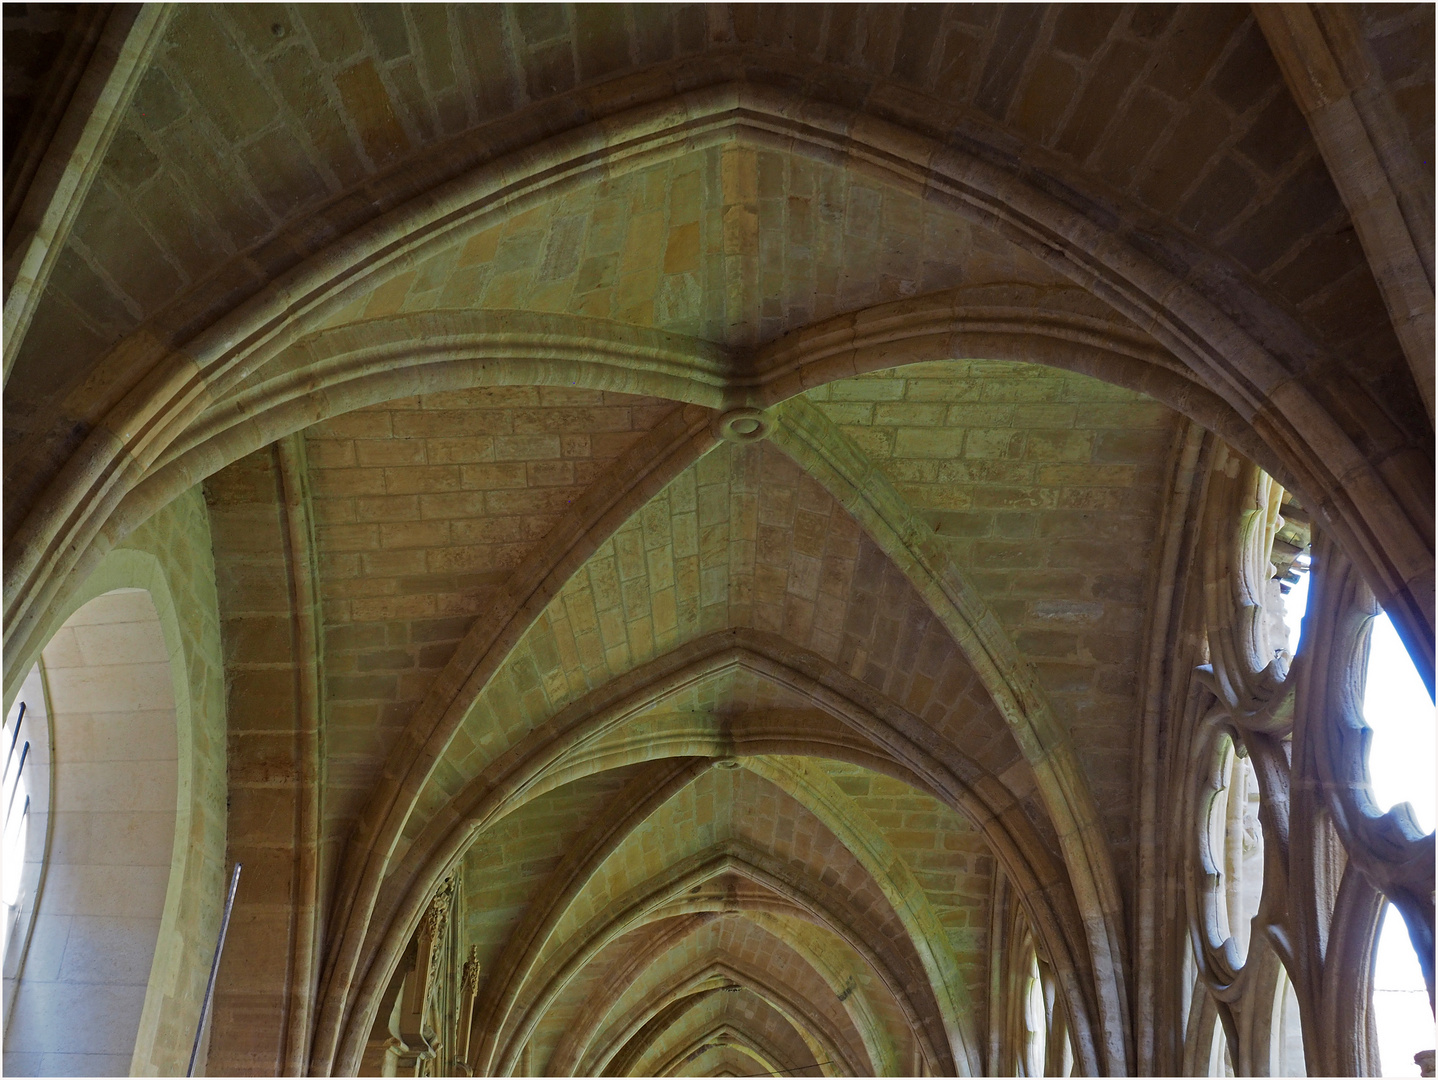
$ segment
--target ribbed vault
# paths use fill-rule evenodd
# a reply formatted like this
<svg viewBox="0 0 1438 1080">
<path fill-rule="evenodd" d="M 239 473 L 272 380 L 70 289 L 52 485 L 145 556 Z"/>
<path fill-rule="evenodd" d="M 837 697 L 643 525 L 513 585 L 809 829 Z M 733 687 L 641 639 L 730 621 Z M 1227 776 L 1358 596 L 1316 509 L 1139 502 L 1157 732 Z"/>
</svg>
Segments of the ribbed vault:
<svg viewBox="0 0 1438 1080">
<path fill-rule="evenodd" d="M 416 797 L 362 950 L 360 1002 L 375 1002 L 431 881 L 467 849 L 486 853 L 464 876 L 523 904 L 502 907 L 521 920 L 505 931 L 487 914 L 486 974 L 476 1004 L 480 1068 L 510 1068 L 550 1010 L 604 969 L 601 959 L 612 935 L 632 931 L 622 914 L 641 902 L 631 895 L 619 912 L 589 928 L 564 930 L 565 912 L 594 889 L 609 905 L 630 894 L 608 860 L 621 859 L 625 843 L 647 851 L 650 871 L 705 859 L 656 838 L 700 840 L 703 832 L 682 819 L 651 827 L 656 839 L 645 844 L 640 826 L 668 790 L 720 756 L 799 805 L 777 810 L 748 788 L 707 795 L 702 820 L 739 831 L 707 836 L 703 844 L 755 844 L 744 825 L 752 813 L 789 823 L 813 815 L 832 852 L 783 891 L 813 886 L 852 898 L 873 889 L 865 909 L 889 909 L 892 929 L 881 922 L 844 938 L 872 1053 L 925 1068 L 978 1070 L 983 910 L 996 855 L 1041 907 L 1038 917 L 1058 954 L 1080 958 L 1089 947 L 1071 894 L 1046 895 L 1062 877 L 1056 828 L 1048 823 L 1033 770 L 945 625 L 897 568 L 820 485 L 777 448 L 721 444 L 674 480 L 593 554 L 519 640 L 503 665 L 470 704 L 427 788 Z M 504 823 L 512 813 L 530 815 L 530 799 L 558 798 L 581 779 L 646 761 L 698 759 L 667 781 L 645 772 L 603 803 L 574 803 L 563 820 L 589 820 L 584 834 Z M 978 877 L 941 874 L 935 896 L 919 883 L 966 849 Z M 845 792 L 898 784 L 873 819 Z M 851 763 L 865 771 L 842 782 L 793 754 Z M 528 872 L 511 886 L 501 871 L 558 860 L 543 883 Z M 547 839 L 529 858 L 518 858 L 520 838 L 536 830 Z M 841 917 L 815 915 L 815 897 L 798 905 L 832 934 Z M 1081 967 L 1065 973 L 1075 995 L 1090 1000 Z M 873 939 L 905 942 L 896 957 L 874 949 Z M 941 922 L 935 903 L 966 930 L 955 937 Z M 899 987 L 927 988 L 917 1002 Z"/>
<path fill-rule="evenodd" d="M 1161 895 L 1135 773 L 1159 713 L 1155 652 L 1203 430 L 1273 475 L 1364 578 L 1432 679 L 1433 597 L 1431 182 L 1366 188 L 1333 161 L 1346 136 L 1320 126 L 1278 13 L 1235 5 L 275 5 L 120 10 L 41 52 L 85 114 L 57 128 L 27 66 L 6 111 L 28 119 L 6 173 L 5 704 L 96 567 L 185 499 L 205 501 L 230 732 L 229 856 L 265 872 L 235 909 L 254 966 L 221 977 L 210 1071 L 332 1074 L 439 1068 L 476 1075 L 983 1075 L 1014 1062 L 1020 985 L 1033 964 L 1078 1073 L 1119 1075 L 1154 1067 L 1153 963 L 1134 935 Z M 1409 176 L 1431 142 L 1431 69 L 1375 65 L 1363 109 L 1389 178 Z M 1367 9 L 1322 14 L 1370 44 L 1432 23 L 1427 8 L 1383 24 Z M 1375 235 L 1403 250 L 1374 262 Z"/>
</svg>

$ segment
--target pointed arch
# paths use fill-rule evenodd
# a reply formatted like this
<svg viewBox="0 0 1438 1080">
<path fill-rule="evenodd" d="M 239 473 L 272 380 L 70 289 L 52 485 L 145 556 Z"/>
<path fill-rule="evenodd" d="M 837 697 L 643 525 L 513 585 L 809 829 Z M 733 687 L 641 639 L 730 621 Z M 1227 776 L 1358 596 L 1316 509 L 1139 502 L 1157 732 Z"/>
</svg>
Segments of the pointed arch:
<svg viewBox="0 0 1438 1080">
<path fill-rule="evenodd" d="M 482 830 L 525 800 L 595 769 L 666 755 L 729 756 L 746 753 L 780 753 L 836 757 L 883 769 L 933 794 L 972 821 L 1015 884 L 1052 959 L 1080 1032 L 1098 1027 L 1083 921 L 1061 866 L 1041 842 L 1010 791 L 954 747 L 935 745 L 923 722 L 817 656 L 759 631 L 727 630 L 696 640 L 625 674 L 566 707 L 495 760 L 485 772 L 470 782 L 416 837 L 382 889 L 356 959 L 355 987 L 343 1001 L 327 1002 L 327 1008 L 342 1013 L 344 1030 L 337 1038 L 337 1069 L 359 1054 L 372 1011 L 418 919 L 428 893 Z M 739 665 L 801 693 L 873 747 L 866 751 L 842 739 L 795 732 L 776 743 L 764 732 L 734 732 L 726 738 L 679 733 L 665 743 L 650 738 L 621 760 L 598 753 L 600 740 L 660 699 L 716 671 Z M 1084 1068 L 1099 1069 L 1097 1060 L 1085 1060 Z"/>
<path fill-rule="evenodd" d="M 971 1027 L 974 1011 L 947 938 L 922 889 L 872 823 L 823 772 L 797 763 L 769 757 L 744 756 L 740 765 L 771 782 L 808 809 L 840 840 L 879 887 L 903 925 L 918 954 L 948 1036 L 950 1052 L 971 1074 L 982 1071 L 977 1032 Z M 597 867 L 664 802 L 710 766 L 710 759 L 660 759 L 630 782 L 564 858 L 540 893 L 533 898 L 492 968 L 476 1006 L 476 1029 L 484 1033 L 475 1063 L 482 1072 L 492 1067 L 489 1058 L 515 1004 L 514 996 L 539 963 L 541 951 L 564 913 Z"/>
<path fill-rule="evenodd" d="M 1431 538 L 1421 523 L 1431 512 L 1431 497 L 1390 484 L 1306 387 L 1301 371 L 1324 351 L 1274 306 L 1254 296 L 1242 318 L 1228 314 L 1202 273 L 1181 276 L 1148 254 L 1154 247 L 1109 228 L 1097 206 L 1065 204 L 1043 187 L 981 154 L 942 143 L 889 121 L 806 99 L 777 87 L 735 83 L 685 93 L 553 136 L 540 145 L 474 169 L 351 231 L 266 284 L 182 344 L 141 332 L 111 351 L 146 376 L 96 424 L 27 513 L 7 545 L 5 575 L 5 657 L 12 666 L 32 650 L 31 635 L 74 573 L 95 565 L 91 550 L 120 502 L 183 431 L 247 375 L 340 312 L 350 301 L 451 243 L 574 186 L 737 137 L 768 144 L 778 140 L 787 152 L 842 162 L 891 186 L 917 192 L 998 233 L 1101 299 L 1168 349 L 1275 450 L 1315 509 L 1327 516 L 1365 568 L 1386 609 L 1394 613 L 1431 667 L 1434 610 L 1431 592 Z M 1185 251 L 1188 262 L 1219 273 L 1216 256 Z"/>
<path fill-rule="evenodd" d="M 701 959 L 658 988 L 617 1024 L 617 1030 L 601 1045 L 593 1046 L 581 1060 L 581 1075 L 622 1075 L 630 1070 L 615 1063 L 626 1058 L 633 1065 L 665 1030 L 656 1024 L 647 1042 L 640 1041 L 648 1025 L 672 1005 L 724 984 L 742 987 L 759 997 L 792 1025 L 801 1038 L 843 1068 L 851 1075 L 858 1076 L 868 1073 L 867 1063 L 856 1059 L 847 1051 L 840 1036 L 796 992 L 746 965 L 709 956 Z"/>
<path fill-rule="evenodd" d="M 158 918 L 157 945 L 148 971 L 135 1044 L 135 1067 L 158 1072 L 179 1071 L 185 1063 L 177 1057 L 195 1028 L 208 967 L 205 955 L 218 932 L 219 906 L 225 871 L 225 827 L 213 810 L 225 804 L 225 710 L 222 657 L 207 521 L 197 492 L 174 503 L 123 546 L 112 551 L 46 626 L 46 644 L 74 613 L 98 597 L 122 589 L 143 589 L 153 604 L 168 664 L 168 684 L 174 700 L 174 740 L 178 785 Z M 182 551 L 184 561 L 170 561 L 165 554 Z"/>
<path fill-rule="evenodd" d="M 662 1061 L 655 1071 L 662 1075 L 673 1075 L 689 1061 L 698 1059 L 712 1050 L 729 1049 L 752 1060 L 772 1075 L 786 1075 L 797 1071 L 803 1066 L 783 1068 L 782 1064 L 786 1059 L 776 1049 L 764 1045 L 764 1041 L 752 1033 L 721 1022 L 696 1035 Z M 820 1075 L 831 1075 L 822 1071 Z"/>
<path fill-rule="evenodd" d="M 728 873 L 747 879 L 775 898 L 767 904 L 745 897 L 738 902 L 743 910 L 750 906 L 793 912 L 826 928 L 862 957 L 889 990 L 919 1044 L 930 1069 L 952 1071 L 956 1065 L 943 1043 L 942 1029 L 935 1033 L 921 1010 L 924 1002 L 914 1000 L 905 972 L 898 970 L 872 947 L 869 936 L 859 930 L 869 921 L 857 910 L 838 909 L 806 887 L 807 883 L 780 861 L 740 841 L 728 840 L 670 867 L 616 899 L 588 921 L 562 953 L 551 960 L 541 985 L 527 994 L 520 1020 L 505 1042 L 507 1047 L 490 1060 L 488 1071 L 508 1072 L 544 1009 L 602 948 L 632 929 L 654 919 L 701 910 L 730 910 L 734 900 L 726 896 L 689 895 L 694 888 Z"/>
<path fill-rule="evenodd" d="M 573 1032 L 551 1057 L 549 1066 L 553 1074 L 592 1075 L 606 1068 L 620 1045 L 628 1045 L 630 1039 L 674 1000 L 685 994 L 693 994 L 705 980 L 733 974 L 730 966 L 712 955 L 700 959 L 655 988 L 627 1012 L 606 1025 L 602 1016 Z M 899 1071 L 889 1035 L 873 1012 L 862 990 L 857 988 L 843 1001 L 869 1059 L 866 1063 L 874 1075 L 890 1075 Z M 814 955 L 799 942 L 786 941 L 787 946 L 798 953 L 837 994 L 842 990 L 824 971 Z M 646 962 L 650 962 L 664 951 L 676 946 L 678 941 L 667 941 L 645 949 Z M 761 926 L 774 917 L 766 913 L 753 912 L 745 917 Z M 854 1075 L 863 1075 L 866 1070 L 861 1066 Z"/>
</svg>

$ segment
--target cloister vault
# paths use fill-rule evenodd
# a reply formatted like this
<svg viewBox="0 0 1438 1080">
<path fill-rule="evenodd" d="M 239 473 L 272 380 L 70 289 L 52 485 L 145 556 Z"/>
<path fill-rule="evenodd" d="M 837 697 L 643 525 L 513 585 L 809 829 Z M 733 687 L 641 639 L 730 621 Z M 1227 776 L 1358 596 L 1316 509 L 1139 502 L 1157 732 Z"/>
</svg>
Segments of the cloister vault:
<svg viewBox="0 0 1438 1080">
<path fill-rule="evenodd" d="M 208 1046 L 211 1073 L 724 1071 L 977 1075 L 1016 1068 L 1019 940 L 1047 979 L 1050 1053 L 1095 1076 L 1176 1070 L 1193 1050 L 1164 1026 L 1177 941 L 1154 803 L 1167 782 L 1156 742 L 1189 691 L 1154 648 L 1206 662 L 1193 627 L 1200 559 L 1183 535 L 1229 510 L 1194 508 L 1253 463 L 1383 610 L 1433 684 L 1431 177 L 1412 172 L 1433 137 L 1412 104 L 1432 65 L 1390 57 L 1395 33 L 1432 33 L 1432 9 L 1310 13 L 1238 5 L 829 8 L 579 5 L 150 7 L 77 15 L 53 67 L 73 66 L 64 123 L 35 116 L 6 165 L 5 704 L 95 576 L 202 494 L 226 687 L 228 861 L 246 865 Z M 1369 159 L 1339 161 L 1346 123 L 1366 131 Z M 1256 1040 L 1242 1007 L 1222 998 L 1231 1040 Z M 1397 902 L 1409 879 L 1369 867 L 1367 881 Z M 1315 90 L 1296 75 L 1321 59 L 1341 82 Z M 190 546 L 149 553 L 192 570 Z"/>
</svg>

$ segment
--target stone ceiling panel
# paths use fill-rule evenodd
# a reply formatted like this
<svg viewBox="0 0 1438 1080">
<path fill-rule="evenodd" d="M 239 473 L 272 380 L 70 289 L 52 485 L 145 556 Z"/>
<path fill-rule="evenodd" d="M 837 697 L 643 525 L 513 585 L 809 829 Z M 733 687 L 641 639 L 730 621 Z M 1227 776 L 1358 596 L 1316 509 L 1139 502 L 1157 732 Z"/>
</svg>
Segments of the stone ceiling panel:
<svg viewBox="0 0 1438 1080">
<path fill-rule="evenodd" d="M 989 914 L 996 860 L 981 836 L 962 815 L 915 788 L 895 779 L 845 763 L 826 760 L 822 767 L 902 857 L 906 866 L 919 883 L 949 935 L 950 945 L 968 982 L 969 1001 L 980 1009 L 986 1001 L 985 984 L 988 959 Z"/>
<path fill-rule="evenodd" d="M 1401 360 L 1378 290 L 1314 144 L 1253 19 L 1240 5 L 1113 9 L 1061 4 L 1023 14 L 964 7 L 818 9 L 775 6 L 760 18 L 738 6 L 636 5 L 533 17 L 523 8 L 341 5 L 324 9 L 190 6 L 178 10 L 118 132 L 60 259 L 7 395 L 7 426 L 63 442 L 71 425 L 95 422 L 79 400 L 62 403 L 101 352 L 188 292 L 195 294 L 152 330 L 161 337 L 192 332 L 320 244 L 494 155 L 660 93 L 746 78 L 795 86 L 932 131 L 993 142 L 996 154 L 1062 175 L 1054 189 L 1091 187 L 1082 200 L 1120 219 L 1103 201 L 1126 198 L 1266 281 L 1414 433 L 1423 429 L 1405 412 Z M 652 171 L 623 199 L 629 180 L 593 182 L 561 201 L 572 204 L 541 231 L 529 214 L 509 237 L 492 236 L 382 287 L 365 304 L 434 303 L 444 296 L 504 306 L 524 292 L 538 310 L 578 310 L 748 344 L 875 294 L 884 298 L 931 290 L 954 270 L 944 261 L 991 244 L 940 219 L 923 203 L 776 153 L 712 152 Z M 114 395 L 143 374 L 120 366 L 91 381 Z M 641 209 L 631 237 L 616 245 L 616 219 L 628 202 Z M 1400 27 L 1376 26 L 1373 47 L 1386 56 Z M 653 217 L 668 183 L 676 205 L 668 223 Z M 1412 96 L 1432 81 L 1420 71 L 1394 89 Z"/>
<path fill-rule="evenodd" d="M 1317 154 L 1255 24 L 1237 5 L 1099 12 L 1082 5 L 1055 5 L 1051 11 L 1005 14 L 936 6 L 915 13 L 881 8 L 818 12 L 778 4 L 757 21 L 741 7 L 625 6 L 537 16 L 522 8 L 438 8 L 428 5 L 352 9 L 348 4 L 328 11 L 248 6 L 183 8 L 171 21 L 163 48 L 112 151 L 102 183 L 138 208 L 137 218 L 156 228 L 167 208 L 203 208 L 195 237 L 161 237 L 163 260 L 192 281 L 204 275 L 216 256 L 239 252 L 290 219 L 420 150 L 518 107 L 689 53 L 759 46 L 781 65 L 781 47 L 803 65 L 819 61 L 854 81 L 850 93 L 872 93 L 885 78 L 943 101 L 946 118 L 965 111 L 1001 123 L 1201 231 L 1209 223 L 1195 216 L 1206 186 L 1223 186 L 1234 209 L 1258 207 Z M 688 62 L 702 80 L 718 73 Z"/>
<path fill-rule="evenodd" d="M 1019 750 L 958 647 L 907 580 L 826 492 L 774 446 L 735 449 L 724 444 L 681 475 L 593 555 L 530 629 L 484 692 L 450 746 L 441 769 L 447 776 L 473 777 L 501 751 L 570 702 L 611 679 L 704 634 L 737 626 L 771 632 L 822 657 L 920 717 L 961 751 L 1000 774 L 1020 760 Z M 412 836 L 446 796 L 436 790 L 426 798 L 408 832 Z"/>
<path fill-rule="evenodd" d="M 478 389 L 399 400 L 341 416 L 306 431 L 324 622 L 329 727 L 326 741 L 331 778 L 347 793 L 333 809 L 339 821 L 352 814 L 397 731 L 504 579 L 609 464 L 673 407 L 668 402 L 568 388 L 521 387 Z"/>
<path fill-rule="evenodd" d="M 962 285 L 1016 282 L 1062 287 L 1067 280 L 998 236 L 935 203 L 825 163 L 763 149 L 739 141 L 587 185 L 467 237 L 334 314 L 328 325 L 438 309 L 478 309 L 565 313 L 668 331 L 731 347 L 758 344 L 833 315 Z"/>
<path fill-rule="evenodd" d="M 1179 418 L 1170 410 L 1136 393 L 1071 372 L 1010 362 L 958 360 L 900 368 L 821 387 L 806 396 L 869 457 L 929 524 L 1014 637 L 1018 650 L 1035 666 L 1058 716 L 1068 727 L 1105 815 L 1111 840 L 1122 854 L 1128 845 L 1130 788 L 1125 775 L 1136 718 L 1136 668 L 1145 594 L 1164 478 Z"/>
<path fill-rule="evenodd" d="M 489 970 L 497 953 L 524 912 L 534 892 L 541 888 L 564 854 L 614 796 L 632 779 L 635 770 L 621 768 L 587 777 L 540 796 L 485 831 L 482 841 L 469 848 L 463 861 L 467 917 L 465 928 L 466 941 L 475 946 L 483 971 Z"/>
<path fill-rule="evenodd" d="M 923 979 L 907 933 L 874 881 L 832 832 L 803 805 L 767 781 L 742 768 L 735 770 L 708 769 L 648 817 L 589 877 L 554 930 L 550 943 L 539 962 L 538 971 L 555 970 L 585 927 L 592 926 L 613 903 L 641 883 L 660 876 L 664 870 L 728 841 L 740 840 L 745 846 L 777 856 L 787 873 L 802 877 L 821 902 L 838 911 L 852 906 L 874 922 L 872 942 L 884 941 L 900 951 L 885 959 Z M 565 997 L 578 1009 L 589 995 L 578 985 Z M 558 1013 L 551 1029 L 556 1040 L 566 1027 Z M 832 998 L 832 992 L 809 999 L 818 1002 Z M 596 977 L 603 967 L 592 964 Z"/>
</svg>

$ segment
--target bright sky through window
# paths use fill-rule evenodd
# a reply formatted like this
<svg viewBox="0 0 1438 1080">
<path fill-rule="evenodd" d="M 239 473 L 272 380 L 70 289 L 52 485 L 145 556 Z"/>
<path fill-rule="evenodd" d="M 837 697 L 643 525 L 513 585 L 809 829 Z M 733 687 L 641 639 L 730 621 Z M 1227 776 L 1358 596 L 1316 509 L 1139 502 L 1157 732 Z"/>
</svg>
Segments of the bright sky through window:
<svg viewBox="0 0 1438 1080">
<path fill-rule="evenodd" d="M 1374 730 L 1368 765 L 1374 799 L 1383 811 L 1404 800 L 1412 805 L 1420 827 L 1430 832 L 1434 827 L 1434 704 L 1386 613 L 1375 620 L 1372 630 L 1363 710 L 1366 723 Z M 1400 912 L 1390 906 L 1386 913 L 1374 963 L 1374 1002 L 1383 1076 L 1419 1076 L 1412 1054 L 1434 1046 L 1434 1026 L 1422 975 Z"/>
<path fill-rule="evenodd" d="M 1412 805 L 1419 825 L 1425 832 L 1434 830 L 1434 798 L 1435 730 L 1433 702 L 1388 616 L 1384 613 L 1373 624 L 1363 709 L 1366 722 L 1373 732 L 1368 765 L 1373 796 L 1380 809 L 1385 811 L 1397 803 L 1407 801 Z"/>
<path fill-rule="evenodd" d="M 1284 622 L 1288 632 L 1288 640 L 1287 645 L 1290 655 L 1296 655 L 1299 641 L 1302 619 L 1306 611 L 1310 582 L 1310 573 L 1303 569 L 1298 576 L 1298 580 L 1283 597 Z"/>
<path fill-rule="evenodd" d="M 1383 613 L 1372 627 L 1363 710 L 1366 723 L 1373 729 L 1368 765 L 1374 800 L 1384 812 L 1399 802 L 1410 802 L 1421 829 L 1434 830 L 1435 715 L 1433 703 L 1389 617 Z M 1391 906 L 1386 913 L 1376 952 L 1374 974 L 1374 1003 L 1382 1076 L 1420 1076 L 1412 1054 L 1435 1046 L 1434 1022 L 1420 968 L 1401 914 Z M 1284 597 L 1284 620 L 1289 632 L 1289 653 L 1297 652 L 1301 622 L 1307 607 L 1310 573 L 1303 573 Z"/>
<path fill-rule="evenodd" d="M 1404 920 L 1396 908 L 1389 906 L 1386 910 L 1375 956 L 1373 1001 L 1379 1045 L 1381 1076 L 1420 1076 L 1420 1071 L 1413 1054 L 1435 1046 L 1435 1026 L 1422 975 Z"/>
</svg>

